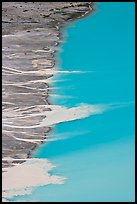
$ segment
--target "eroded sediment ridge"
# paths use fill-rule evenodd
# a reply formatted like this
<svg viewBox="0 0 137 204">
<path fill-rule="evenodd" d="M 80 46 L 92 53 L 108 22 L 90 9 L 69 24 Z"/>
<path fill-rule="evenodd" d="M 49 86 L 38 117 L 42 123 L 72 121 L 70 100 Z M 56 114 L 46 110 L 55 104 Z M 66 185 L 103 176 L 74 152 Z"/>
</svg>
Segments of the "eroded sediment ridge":
<svg viewBox="0 0 137 204">
<path fill-rule="evenodd" d="M 10 166 L 16 165 L 16 163 L 22 162 L 31 155 L 31 151 L 45 140 L 47 136 L 46 134 L 52 128 L 49 126 L 39 126 L 40 123 L 52 110 L 49 105 L 48 96 L 50 89 L 48 81 L 56 72 L 55 67 L 55 54 L 58 49 L 58 45 L 62 40 L 61 30 L 67 23 L 79 18 L 81 18 L 90 13 L 92 9 L 92 2 L 3 2 L 2 5 L 2 105 L 3 103 L 2 110 L 2 149 L 3 165 L 4 169 Z"/>
</svg>

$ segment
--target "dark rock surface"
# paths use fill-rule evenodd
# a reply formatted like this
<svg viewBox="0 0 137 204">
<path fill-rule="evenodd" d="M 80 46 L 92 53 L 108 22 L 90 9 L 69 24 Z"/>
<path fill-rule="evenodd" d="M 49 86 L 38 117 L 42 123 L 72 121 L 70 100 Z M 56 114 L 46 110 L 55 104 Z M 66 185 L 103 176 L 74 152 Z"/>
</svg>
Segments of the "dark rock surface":
<svg viewBox="0 0 137 204">
<path fill-rule="evenodd" d="M 2 118 L 3 130 L 2 141 L 3 167 L 8 167 L 13 165 L 17 162 L 22 162 L 31 155 L 31 152 L 36 146 L 41 144 L 46 138 L 46 133 L 51 130 L 51 127 L 41 127 L 40 123 L 45 116 L 46 118 L 46 112 L 52 111 L 47 104 L 49 104 L 48 97 L 49 91 L 48 78 L 52 77 L 53 73 L 49 70 L 53 70 L 55 65 L 55 52 L 57 51 L 57 47 L 62 41 L 61 29 L 70 22 L 88 15 L 92 10 L 92 2 L 2 2 L 2 79 L 2 104 L 3 102 Z M 9 160 L 13 158 L 13 162 Z"/>
</svg>

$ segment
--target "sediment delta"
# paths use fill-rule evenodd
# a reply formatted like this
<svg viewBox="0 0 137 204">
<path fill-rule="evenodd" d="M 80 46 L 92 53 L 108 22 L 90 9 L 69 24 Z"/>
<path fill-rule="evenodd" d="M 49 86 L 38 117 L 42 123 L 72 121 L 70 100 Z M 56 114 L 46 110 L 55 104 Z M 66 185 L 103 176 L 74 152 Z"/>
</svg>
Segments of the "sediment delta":
<svg viewBox="0 0 137 204">
<path fill-rule="evenodd" d="M 70 22 L 88 15 L 93 9 L 93 2 L 2 2 L 2 126 L 2 148 L 3 166 L 4 172 L 7 167 L 16 165 L 16 163 L 24 162 L 29 157 L 31 157 L 31 152 L 46 139 L 48 133 L 51 129 L 51 127 L 39 127 L 35 128 L 34 126 L 38 126 L 41 121 L 46 117 L 46 113 L 52 111 L 49 105 L 48 96 L 50 90 L 48 82 L 48 79 L 53 76 L 54 72 L 52 70 L 56 67 L 55 54 L 58 49 L 58 45 L 62 42 L 63 38 L 61 30 Z"/>
</svg>

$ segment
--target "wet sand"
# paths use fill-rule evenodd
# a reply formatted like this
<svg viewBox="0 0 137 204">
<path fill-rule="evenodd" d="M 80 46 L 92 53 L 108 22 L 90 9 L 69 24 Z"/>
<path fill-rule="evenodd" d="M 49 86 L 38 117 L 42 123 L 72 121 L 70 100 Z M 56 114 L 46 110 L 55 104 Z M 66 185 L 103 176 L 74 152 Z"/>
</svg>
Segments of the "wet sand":
<svg viewBox="0 0 137 204">
<path fill-rule="evenodd" d="M 48 81 L 49 78 L 56 74 L 56 70 L 52 71 L 56 67 L 55 54 L 58 49 L 58 45 L 62 42 L 63 38 L 61 31 L 68 23 L 89 14 L 92 10 L 93 3 L 89 2 L 3 2 L 2 5 L 2 106 L 2 133 L 2 147 L 3 167 L 5 168 L 16 165 L 16 163 L 20 163 L 24 161 L 29 157 L 31 157 L 31 151 L 47 139 L 47 133 L 51 131 L 51 127 L 38 127 L 41 122 L 52 109 L 45 105 L 49 105 L 48 96 L 50 92 Z"/>
</svg>

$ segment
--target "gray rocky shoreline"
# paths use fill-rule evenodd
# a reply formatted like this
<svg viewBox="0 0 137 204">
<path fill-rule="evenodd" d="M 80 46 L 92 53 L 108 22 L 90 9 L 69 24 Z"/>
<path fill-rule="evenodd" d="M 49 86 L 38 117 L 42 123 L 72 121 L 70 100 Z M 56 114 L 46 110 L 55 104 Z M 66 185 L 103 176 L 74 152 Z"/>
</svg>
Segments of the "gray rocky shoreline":
<svg viewBox="0 0 137 204">
<path fill-rule="evenodd" d="M 49 105 L 48 96 L 50 89 L 48 83 L 48 79 L 53 76 L 54 72 L 52 71 L 56 65 L 55 58 L 55 53 L 57 50 L 57 46 L 61 43 L 62 39 L 61 30 L 70 22 L 90 14 L 93 9 L 93 2 L 2 2 L 2 106 L 2 146 L 3 168 L 6 168 L 20 162 L 25 161 L 26 158 L 31 157 L 31 152 L 45 140 L 47 134 L 51 129 L 51 127 L 40 127 L 39 122 L 46 116 L 46 112 L 53 111 L 47 106 Z"/>
</svg>

